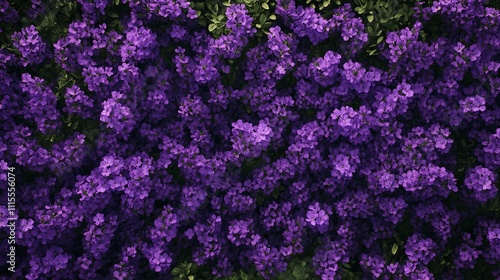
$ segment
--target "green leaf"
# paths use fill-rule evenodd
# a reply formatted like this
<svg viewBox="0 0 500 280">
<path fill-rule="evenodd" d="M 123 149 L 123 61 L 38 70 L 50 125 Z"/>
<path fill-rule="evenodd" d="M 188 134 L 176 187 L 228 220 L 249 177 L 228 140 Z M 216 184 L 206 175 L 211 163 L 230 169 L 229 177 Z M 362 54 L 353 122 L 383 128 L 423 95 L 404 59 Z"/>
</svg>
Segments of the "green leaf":
<svg viewBox="0 0 500 280">
<path fill-rule="evenodd" d="M 269 5 L 266 3 L 262 3 L 261 5 L 263 9 L 268 10 L 269 10 Z"/>
<path fill-rule="evenodd" d="M 109 24 L 110 27 L 113 28 L 117 26 L 119 22 L 116 18 L 115 20 L 111 21 Z"/>
<path fill-rule="evenodd" d="M 277 16 L 273 14 L 269 16 L 269 19 L 274 20 L 278 19 L 275 17 Z"/>
<path fill-rule="evenodd" d="M 68 117 L 66 118 L 63 116 L 61 117 L 64 124 L 65 123 L 67 124 L 71 122 L 72 116 L 73 115 L 68 115 Z"/>
<path fill-rule="evenodd" d="M 185 266 L 185 271 L 190 271 L 191 267 L 192 267 L 192 263 L 186 263 Z"/>
<path fill-rule="evenodd" d="M 300 267 L 295 267 L 295 268 L 292 273 L 293 276 L 298 279 L 306 279 L 307 275 L 307 274 L 304 268 L 299 266 Z"/>
<path fill-rule="evenodd" d="M 172 274 L 174 275 L 178 275 L 182 273 L 182 270 L 180 268 L 176 267 L 172 270 Z"/>
<path fill-rule="evenodd" d="M 394 255 L 397 253 L 398 249 L 398 245 L 395 243 L 394 243 L 391 249 L 391 253 Z"/>
<path fill-rule="evenodd" d="M 119 5 L 120 4 L 120 0 L 114 0 L 113 3 L 115 5 Z"/>
<path fill-rule="evenodd" d="M 207 24 L 207 20 L 204 18 L 199 18 L 198 20 L 198 24 L 200 24 L 202 26 L 206 26 Z"/>
<path fill-rule="evenodd" d="M 244 272 L 240 270 L 240 276 L 241 280 L 249 280 L 249 278 L 248 274 L 247 274 Z"/>
<path fill-rule="evenodd" d="M 264 25 L 264 22 L 265 24 L 267 18 L 266 17 L 264 14 L 261 14 L 259 20 L 260 24 L 263 25 Z"/>
<path fill-rule="evenodd" d="M 111 13 L 108 13 L 108 16 L 112 18 L 118 18 L 119 16 L 119 15 L 113 12 L 109 12 Z"/>
<path fill-rule="evenodd" d="M 368 22 L 370 22 L 370 23 L 374 20 L 374 16 L 372 15 L 368 15 L 367 18 Z"/>
<path fill-rule="evenodd" d="M 195 278 L 195 276 L 191 275 L 189 275 L 188 278 L 188 280 L 194 280 Z"/>
<path fill-rule="evenodd" d="M 366 10 L 362 7 L 356 7 L 355 10 L 358 14 L 363 14 L 365 11 Z"/>
<path fill-rule="evenodd" d="M 208 28 L 209 31 L 212 32 L 217 28 L 217 25 L 212 23 L 212 24 L 209 25 Z"/>
<path fill-rule="evenodd" d="M 371 9 L 373 6 L 373 2 L 374 1 L 370 0 L 367 2 L 366 8 L 367 10 L 371 10 Z"/>
<path fill-rule="evenodd" d="M 397 14 L 392 17 L 392 19 L 398 19 L 403 16 L 403 13 L 402 12 L 398 12 Z"/>
<path fill-rule="evenodd" d="M 214 14 L 217 14 L 216 9 L 215 7 L 218 5 L 210 3 L 208 4 L 207 5 L 208 10 Z"/>
<path fill-rule="evenodd" d="M 369 35 L 372 35 L 374 32 L 373 28 L 370 26 L 368 26 L 367 29 Z"/>
<path fill-rule="evenodd" d="M 384 40 L 384 36 L 380 36 L 382 37 L 378 37 L 377 42 L 377 44 L 379 44 Z"/>
</svg>

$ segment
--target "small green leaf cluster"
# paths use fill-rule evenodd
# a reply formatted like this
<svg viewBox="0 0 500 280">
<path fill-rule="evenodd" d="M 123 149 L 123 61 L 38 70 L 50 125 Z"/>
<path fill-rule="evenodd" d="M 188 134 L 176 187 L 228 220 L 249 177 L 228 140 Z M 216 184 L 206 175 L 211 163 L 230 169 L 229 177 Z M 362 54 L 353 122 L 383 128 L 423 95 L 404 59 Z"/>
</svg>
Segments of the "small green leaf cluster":
<svg viewBox="0 0 500 280">
<path fill-rule="evenodd" d="M 40 32 L 41 36 L 49 43 L 54 43 L 60 38 L 67 34 L 68 29 L 68 25 L 78 17 L 77 8 L 78 4 L 76 0 L 54 0 L 52 1 L 47 1 L 49 6 L 48 13 L 41 16 L 40 20 L 35 20 L 36 25 L 36 29 Z M 30 25 L 28 23 L 29 19 L 26 19 L 26 25 Z"/>
<path fill-rule="evenodd" d="M 382 244 L 382 248 L 384 252 L 385 257 L 387 262 L 394 262 L 401 261 L 404 257 L 405 256 L 404 251 L 404 243 L 402 239 L 399 235 L 394 235 L 393 238 L 389 238 L 383 241 Z"/>
<path fill-rule="evenodd" d="M 225 12 L 225 8 L 231 4 L 228 2 L 224 2 L 213 0 L 208 1 L 195 1 L 191 2 L 191 7 L 197 11 L 198 21 L 199 24 L 205 27 L 208 25 L 208 31 L 212 33 L 213 36 L 217 38 L 224 34 L 225 30 L 225 23 L 226 19 Z"/>
<path fill-rule="evenodd" d="M 415 11 L 413 9 L 414 1 L 406 0 L 354 0 L 354 9 L 364 20 L 369 38 L 369 44 L 367 51 L 369 55 L 378 55 L 378 47 L 384 40 L 387 33 L 393 31 L 399 30 L 410 25 L 411 17 Z"/>
<path fill-rule="evenodd" d="M 339 0 L 333 0 L 335 1 L 329 0 L 305 0 L 306 4 L 310 7 L 314 8 L 320 11 L 327 10 L 327 8 L 331 8 L 332 7 L 332 3 L 334 3 L 337 5 L 341 5 L 341 1 Z"/>
<path fill-rule="evenodd" d="M 202 279 L 206 280 L 210 279 L 225 280 L 265 280 L 253 269 L 244 271 L 242 270 L 235 271 L 232 275 L 226 277 L 220 278 L 212 276 L 210 268 L 205 266 L 198 267 L 194 262 L 183 262 L 173 269 L 171 272 L 174 277 L 174 280 L 198 280 Z M 320 278 L 316 275 L 312 266 L 311 259 L 310 257 L 297 257 L 290 261 L 287 267 L 287 270 L 280 274 L 276 275 L 273 279 L 280 280 L 319 280 Z"/>
<path fill-rule="evenodd" d="M 249 10 L 249 14 L 254 18 L 254 24 L 257 31 L 256 36 L 261 37 L 265 34 L 269 34 L 268 29 L 272 26 L 272 22 L 276 20 L 276 16 L 273 11 L 274 11 L 276 5 L 275 1 L 263 0 L 236 0 L 235 2 L 238 4 L 244 4 L 247 8 Z"/>
<path fill-rule="evenodd" d="M 286 271 L 276 277 L 277 280 L 309 280 L 320 279 L 315 273 L 312 267 L 311 260 L 308 258 L 295 258 L 289 263 Z"/>
<path fill-rule="evenodd" d="M 263 278 L 259 276 L 258 275 L 254 270 L 252 270 L 247 273 L 241 270 L 240 271 L 228 277 L 221 279 L 224 280 L 263 280 Z"/>
<path fill-rule="evenodd" d="M 196 263 L 192 263 L 184 262 L 172 270 L 172 275 L 176 276 L 172 279 L 177 280 L 192 280 L 199 279 L 201 278 L 196 278 L 196 274 L 198 270 L 198 267 Z"/>
<path fill-rule="evenodd" d="M 274 11 L 277 2 L 270 0 L 226 0 L 222 1 L 216 0 L 210 0 L 208 1 L 191 1 L 191 7 L 197 12 L 198 22 L 201 26 L 207 27 L 209 32 L 216 38 L 218 38 L 224 34 L 228 34 L 229 30 L 226 29 L 225 24 L 227 20 L 225 13 L 226 8 L 234 4 L 244 4 L 246 7 L 250 15 L 254 18 L 253 25 L 257 31 L 256 36 L 261 38 L 264 34 L 268 34 L 269 29 L 277 18 Z"/>
</svg>

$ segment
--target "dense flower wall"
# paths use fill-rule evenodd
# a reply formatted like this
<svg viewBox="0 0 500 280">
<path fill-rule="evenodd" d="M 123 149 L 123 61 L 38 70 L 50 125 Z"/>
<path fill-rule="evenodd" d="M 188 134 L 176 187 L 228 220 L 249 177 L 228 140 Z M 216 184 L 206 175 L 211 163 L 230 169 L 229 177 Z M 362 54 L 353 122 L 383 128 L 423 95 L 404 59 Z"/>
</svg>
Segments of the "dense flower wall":
<svg viewBox="0 0 500 280">
<path fill-rule="evenodd" d="M 478 0 L 394 1 L 249 0 L 235 1 L 138 0 L 86 0 L 14 1 L 0 0 L 0 253 L 1 279 L 434 279 L 500 279 L 500 199 L 498 194 L 500 165 L 500 7 L 497 1 Z M 9 271 L 8 185 L 8 173 L 15 174 L 16 209 L 15 272 Z"/>
</svg>

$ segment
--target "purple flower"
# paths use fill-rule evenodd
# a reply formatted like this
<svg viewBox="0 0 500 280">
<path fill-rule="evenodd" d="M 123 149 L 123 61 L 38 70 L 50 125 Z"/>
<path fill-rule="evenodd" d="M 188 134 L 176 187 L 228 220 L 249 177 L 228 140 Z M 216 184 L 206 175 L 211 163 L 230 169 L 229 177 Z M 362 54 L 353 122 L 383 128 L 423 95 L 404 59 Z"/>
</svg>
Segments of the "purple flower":
<svg viewBox="0 0 500 280">
<path fill-rule="evenodd" d="M 155 54 L 155 48 L 157 45 L 156 39 L 157 35 L 149 29 L 142 26 L 138 27 L 134 26 L 126 31 L 125 41 L 120 50 L 121 57 L 123 62 L 132 61 L 138 61 L 150 58 Z"/>
<path fill-rule="evenodd" d="M 437 247 L 436 243 L 432 239 L 428 238 L 424 238 L 424 236 L 420 234 L 414 234 L 408 238 L 407 243 L 405 246 L 405 251 L 407 256 L 410 261 L 416 263 L 421 262 L 425 265 L 431 261 L 436 255 L 435 251 L 434 251 Z"/>
<path fill-rule="evenodd" d="M 39 34 L 34 25 L 24 28 L 19 32 L 14 32 L 12 36 L 13 44 L 19 51 L 21 54 L 21 61 L 23 66 L 38 64 L 42 62 L 45 57 L 46 45 L 42 40 Z"/>
<path fill-rule="evenodd" d="M 459 103 L 461 107 L 463 113 L 474 112 L 482 112 L 486 110 L 486 106 L 485 100 L 483 97 L 479 96 L 475 96 L 471 97 L 468 97 L 464 100 L 460 100 Z"/>
<path fill-rule="evenodd" d="M 172 258 L 169 255 L 169 254 L 164 251 L 160 248 L 156 246 L 146 246 L 143 250 L 143 252 L 149 262 L 150 267 L 156 272 L 160 272 L 165 271 L 169 269 L 172 262 Z"/>
<path fill-rule="evenodd" d="M 23 73 L 22 76 L 21 88 L 23 92 L 27 93 L 27 98 L 26 107 L 24 113 L 25 118 L 34 120 L 38 127 L 38 128 L 42 133 L 47 134 L 51 131 L 55 131 L 60 125 L 58 121 L 60 114 L 56 107 L 57 100 L 56 96 L 49 87 L 43 85 L 44 80 L 38 77 L 34 77 L 27 73 Z"/>
<path fill-rule="evenodd" d="M 498 190 L 494 183 L 496 177 L 494 173 L 490 170 L 481 166 L 478 166 L 474 168 L 469 170 L 466 178 L 464 182 L 468 189 L 472 191 L 472 196 L 476 199 L 482 202 L 486 202 L 488 200 L 494 198 Z"/>
<path fill-rule="evenodd" d="M 100 116 L 100 120 L 105 123 L 107 128 L 110 128 L 114 130 L 119 134 L 124 135 L 126 138 L 130 132 L 135 124 L 134 117 L 130 108 L 123 104 L 118 99 L 113 97 L 103 102 L 103 109 Z"/>
<path fill-rule="evenodd" d="M 183 188 L 182 192 L 183 196 L 181 199 L 182 204 L 186 206 L 192 210 L 196 210 L 197 209 L 202 205 L 205 200 L 207 196 L 207 192 L 203 189 L 200 187 L 196 187 L 191 186 Z"/>
<path fill-rule="evenodd" d="M 241 36 L 248 37 L 252 35 L 256 32 L 256 29 L 252 27 L 253 17 L 249 16 L 245 4 L 233 4 L 227 8 L 225 13 L 227 18 L 226 24 L 226 28 L 230 29 L 236 36 Z"/>
<path fill-rule="evenodd" d="M 66 89 L 65 100 L 67 107 L 63 109 L 66 112 L 80 116 L 83 118 L 88 118 L 92 116 L 92 111 L 90 111 L 94 104 L 93 105 L 94 100 L 85 95 L 83 91 L 78 87 L 78 86 L 74 85 Z"/>
<path fill-rule="evenodd" d="M 311 225 L 316 228 L 318 228 L 321 233 L 325 232 L 328 227 L 329 221 L 329 217 L 326 211 L 320 208 L 320 206 L 318 202 L 316 202 L 308 207 L 308 211 L 306 215 L 306 222 L 307 222 Z"/>
</svg>

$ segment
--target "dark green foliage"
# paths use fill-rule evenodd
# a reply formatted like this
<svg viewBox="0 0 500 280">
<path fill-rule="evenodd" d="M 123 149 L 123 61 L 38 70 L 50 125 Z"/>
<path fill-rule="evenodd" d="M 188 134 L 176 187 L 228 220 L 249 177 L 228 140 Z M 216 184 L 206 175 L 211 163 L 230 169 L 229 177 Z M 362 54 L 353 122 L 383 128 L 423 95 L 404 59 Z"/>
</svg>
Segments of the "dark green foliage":
<svg viewBox="0 0 500 280">
<path fill-rule="evenodd" d="M 457 184 L 463 184 L 463 180 L 465 179 L 465 173 L 469 168 L 474 167 L 474 163 L 477 161 L 474 155 L 474 150 L 478 144 L 476 142 L 470 141 L 464 132 L 457 132 L 453 134 L 454 146 L 455 151 L 454 152 L 457 157 L 457 163 L 454 176 L 458 180 Z"/>
<path fill-rule="evenodd" d="M 289 263 L 286 271 L 278 276 L 276 279 L 281 280 L 289 280 L 287 279 L 296 280 L 308 280 L 321 279 L 315 274 L 311 264 L 311 260 L 306 258 L 302 259 L 298 258 L 293 260 Z"/>
<path fill-rule="evenodd" d="M 239 270 L 235 272 L 230 276 L 222 278 L 211 276 L 211 268 L 206 266 L 198 267 L 195 263 L 189 262 L 183 262 L 174 268 L 171 272 L 175 280 L 230 280 L 263 280 L 265 279 L 259 276 L 255 270 L 245 271 Z M 310 258 L 304 257 L 297 257 L 289 262 L 286 271 L 276 276 L 272 279 L 281 280 L 319 280 L 320 278 L 316 276 L 312 267 Z"/>
<path fill-rule="evenodd" d="M 76 0 L 55 0 L 51 1 L 47 1 L 46 4 L 48 8 L 49 13 L 42 15 L 36 22 L 36 27 L 42 37 L 46 42 L 46 43 L 51 45 L 67 33 L 69 24 L 75 20 L 79 18 L 79 13 L 77 12 L 78 4 Z"/>
<path fill-rule="evenodd" d="M 306 0 L 305 3 L 311 7 L 316 8 L 321 11 L 332 6 L 332 2 L 333 2 L 338 5 L 342 4 L 341 3 L 340 1 L 324 0 Z"/>
<path fill-rule="evenodd" d="M 432 15 L 429 21 L 425 24 L 423 29 L 420 33 L 420 38 L 421 36 L 422 41 L 435 41 L 441 34 L 440 30 L 444 24 L 443 20 L 440 16 L 436 15 Z"/>
<path fill-rule="evenodd" d="M 384 42 L 386 34 L 392 31 L 396 31 L 411 25 L 411 20 L 412 20 L 414 1 L 408 0 L 398 0 L 394 1 L 382 0 L 354 0 L 354 9 L 364 20 L 366 27 L 366 31 L 369 37 L 369 41 L 367 51 L 369 55 L 379 55 L 378 46 Z"/>
<path fill-rule="evenodd" d="M 172 275 L 175 275 L 174 280 L 192 280 L 199 279 L 201 278 L 196 278 L 196 272 L 198 271 L 198 267 L 196 263 L 192 263 L 184 262 L 183 263 L 176 267 L 172 270 Z"/>
<path fill-rule="evenodd" d="M 487 1 L 487 2 L 485 6 L 494 8 L 499 9 L 500 9 L 500 1 L 496 0 L 491 0 Z"/>
<path fill-rule="evenodd" d="M 267 34 L 269 29 L 277 18 L 274 13 L 274 9 L 276 5 L 276 2 L 271 0 L 226 0 L 222 1 L 216 0 L 211 0 L 207 1 L 191 1 L 191 7 L 197 11 L 198 19 L 199 24 L 207 28 L 210 33 L 216 38 L 220 37 L 223 34 L 228 34 L 229 31 L 225 28 L 225 23 L 227 19 L 225 15 L 226 7 L 227 7 L 233 4 L 244 4 L 246 7 L 249 13 L 253 18 L 253 25 L 257 30 L 256 36 L 261 37 L 265 34 Z"/>
</svg>

